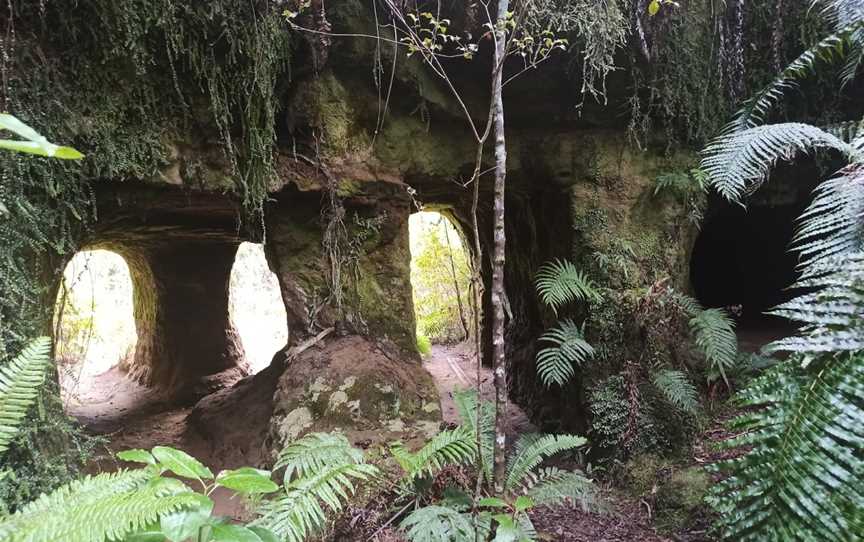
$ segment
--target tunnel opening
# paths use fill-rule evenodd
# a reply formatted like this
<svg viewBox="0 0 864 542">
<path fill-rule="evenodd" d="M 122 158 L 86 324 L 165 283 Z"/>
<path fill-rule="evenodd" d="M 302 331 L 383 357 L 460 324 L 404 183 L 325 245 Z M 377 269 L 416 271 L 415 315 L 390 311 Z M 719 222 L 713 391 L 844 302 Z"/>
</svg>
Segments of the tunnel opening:
<svg viewBox="0 0 864 542">
<path fill-rule="evenodd" d="M 80 406 L 97 404 L 108 400 L 113 392 L 113 385 L 102 385 L 108 381 L 116 381 L 123 378 L 123 367 L 134 358 L 138 341 L 134 310 L 133 279 L 126 261 L 121 255 L 108 250 L 80 250 L 66 265 L 58 290 L 55 308 L 54 327 L 56 355 L 62 399 L 68 411 Z"/>
<path fill-rule="evenodd" d="M 250 372 L 254 374 L 268 367 L 275 353 L 283 348 L 288 342 L 288 319 L 276 275 L 272 272 L 268 264 L 262 244 L 244 242 L 238 248 L 231 272 L 229 286 L 229 310 L 231 321 L 239 336 Z"/>
<path fill-rule="evenodd" d="M 791 287 L 800 275 L 798 269 L 799 257 L 791 248 L 797 220 L 810 201 L 809 191 L 778 205 L 762 199 L 746 207 L 726 202 L 715 204 L 713 212 L 705 221 L 693 247 L 690 266 L 690 277 L 694 295 L 704 307 L 724 307 L 735 317 L 740 350 L 747 352 L 755 352 L 768 343 L 794 333 L 796 327 L 786 319 L 765 313 L 801 293 Z"/>
<path fill-rule="evenodd" d="M 425 211 L 412 214 L 409 219 L 411 262 L 411 279 L 416 325 L 417 345 L 421 354 L 426 355 L 430 353 L 433 345 L 451 345 L 465 342 L 471 336 L 472 318 L 470 294 L 470 261 L 463 238 L 449 218 L 444 214 L 433 211 Z"/>
</svg>

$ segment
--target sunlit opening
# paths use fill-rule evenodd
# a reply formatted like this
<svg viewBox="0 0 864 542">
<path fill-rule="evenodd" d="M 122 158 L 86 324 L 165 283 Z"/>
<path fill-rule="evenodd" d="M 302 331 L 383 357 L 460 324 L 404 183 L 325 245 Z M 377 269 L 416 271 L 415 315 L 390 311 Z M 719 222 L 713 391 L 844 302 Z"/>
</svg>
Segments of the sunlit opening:
<svg viewBox="0 0 864 542">
<path fill-rule="evenodd" d="M 468 337 L 472 319 L 470 315 L 470 271 L 469 260 L 460 235 L 449 219 L 437 212 L 420 212 L 412 215 L 409 221 L 411 259 L 411 278 L 417 328 L 418 349 L 424 354 L 430 352 L 432 344 L 450 344 L 464 340 Z"/>
<path fill-rule="evenodd" d="M 288 338 L 287 316 L 281 295 L 277 277 L 269 269 L 264 252 L 263 245 L 245 242 L 238 249 L 230 277 L 229 298 L 231 319 L 241 339 L 251 369 L 255 374 L 268 366 L 274 354 L 286 345 Z"/>
<path fill-rule="evenodd" d="M 121 361 L 130 360 L 134 354 L 137 339 L 133 311 L 133 286 L 128 266 L 122 257 L 115 253 L 105 250 L 79 251 L 66 266 L 58 294 L 55 312 L 55 338 L 61 385 L 66 396 L 74 395 L 86 382 L 118 365 Z"/>
</svg>

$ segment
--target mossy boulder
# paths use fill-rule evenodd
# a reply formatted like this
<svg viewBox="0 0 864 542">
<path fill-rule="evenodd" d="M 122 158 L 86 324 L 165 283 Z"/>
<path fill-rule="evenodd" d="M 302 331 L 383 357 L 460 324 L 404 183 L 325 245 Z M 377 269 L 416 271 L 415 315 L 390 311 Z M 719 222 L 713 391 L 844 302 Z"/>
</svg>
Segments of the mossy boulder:
<svg viewBox="0 0 864 542">
<path fill-rule="evenodd" d="M 421 365 L 412 359 L 403 359 L 379 344 L 359 336 L 349 336 L 332 340 L 322 347 L 310 349 L 291 361 L 279 380 L 274 397 L 274 409 L 270 424 L 270 439 L 274 451 L 308 432 L 327 431 L 342 431 L 355 445 L 368 446 L 399 440 L 408 442 L 425 439 L 438 431 L 440 423 L 440 403 L 431 377 Z"/>
<path fill-rule="evenodd" d="M 669 460 L 648 453 L 635 458 L 626 465 L 622 479 L 626 489 L 635 497 L 643 500 L 651 505 L 658 528 L 666 532 L 673 532 L 684 528 L 703 511 L 703 500 L 711 484 L 711 479 L 704 469 L 696 466 L 680 466 Z"/>
</svg>

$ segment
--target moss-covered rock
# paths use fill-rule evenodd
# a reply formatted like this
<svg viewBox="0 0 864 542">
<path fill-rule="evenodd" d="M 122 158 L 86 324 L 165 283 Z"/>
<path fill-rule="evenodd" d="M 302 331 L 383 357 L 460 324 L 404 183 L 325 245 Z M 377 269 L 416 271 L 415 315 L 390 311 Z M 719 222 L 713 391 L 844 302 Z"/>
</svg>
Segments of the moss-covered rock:
<svg viewBox="0 0 864 542">
<path fill-rule="evenodd" d="M 397 440 L 409 442 L 425 439 L 437 430 L 440 422 L 440 407 L 437 394 L 430 375 L 416 361 L 397 358 L 374 342 L 357 336 L 333 339 L 322 348 L 308 350 L 292 361 L 280 378 L 274 396 L 274 409 L 270 424 L 270 435 L 274 451 L 307 432 L 338 430 L 346 434 L 352 442 L 366 446 Z"/>
</svg>

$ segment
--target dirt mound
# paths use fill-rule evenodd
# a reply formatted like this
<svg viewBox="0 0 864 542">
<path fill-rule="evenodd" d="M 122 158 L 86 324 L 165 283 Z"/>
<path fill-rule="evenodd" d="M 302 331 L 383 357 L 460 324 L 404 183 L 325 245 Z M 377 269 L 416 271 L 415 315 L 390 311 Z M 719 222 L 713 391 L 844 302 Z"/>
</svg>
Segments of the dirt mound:
<svg viewBox="0 0 864 542">
<path fill-rule="evenodd" d="M 291 362 L 280 377 L 273 399 L 273 409 L 269 430 L 269 437 L 274 450 L 303 434 L 316 431 L 341 430 L 354 444 L 365 447 L 397 439 L 410 442 L 416 439 L 424 439 L 437 432 L 440 424 L 440 403 L 432 378 L 420 364 L 380 344 L 358 336 L 349 336 L 329 340 L 324 346 L 307 350 Z"/>
</svg>

